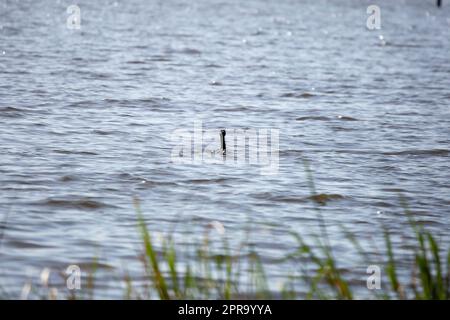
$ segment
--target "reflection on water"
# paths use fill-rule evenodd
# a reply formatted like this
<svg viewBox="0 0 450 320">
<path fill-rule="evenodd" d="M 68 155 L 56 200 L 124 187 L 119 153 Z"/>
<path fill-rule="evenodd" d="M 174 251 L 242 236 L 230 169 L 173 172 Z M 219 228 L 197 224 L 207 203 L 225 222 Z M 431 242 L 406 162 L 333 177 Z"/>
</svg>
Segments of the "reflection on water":
<svg viewBox="0 0 450 320">
<path fill-rule="evenodd" d="M 355 267 L 353 254 L 338 231 L 341 223 L 370 245 L 380 239 L 377 226 L 383 223 L 403 239 L 411 238 L 397 197 L 401 192 L 417 219 L 448 240 L 449 169 L 450 27 L 448 10 L 439 10 L 425 1 L 378 1 L 382 11 L 382 30 L 366 30 L 366 5 L 355 0 L 339 1 L 227 1 L 81 1 L 81 30 L 66 29 L 67 8 L 71 1 L 42 1 L 3 1 L 0 5 L 0 126 L 1 149 L 0 168 L 0 205 L 3 237 L 0 254 L 0 286 L 17 293 L 29 274 L 35 275 L 45 267 L 63 271 L 69 265 L 88 266 L 96 255 L 104 265 L 117 270 L 125 264 L 131 275 L 137 278 L 143 273 L 136 257 L 140 244 L 132 198 L 139 197 L 150 231 L 173 232 L 180 242 L 193 242 L 213 220 L 223 223 L 225 235 L 235 242 L 243 241 L 245 225 L 252 224 L 251 238 L 267 259 L 278 257 L 291 248 L 290 228 L 308 236 L 317 232 L 317 204 L 327 221 L 337 250 L 359 278 L 368 266 Z M 192 127 L 195 120 L 202 119 L 205 129 L 226 128 L 280 128 L 279 174 L 272 176 L 261 175 L 257 166 L 226 166 L 210 164 L 175 164 L 170 161 L 173 130 Z M 309 159 L 319 195 L 312 198 L 302 162 Z M 120 296 L 122 288 L 113 282 L 104 296 Z M 267 270 L 273 277 L 284 273 L 275 264 Z"/>
</svg>

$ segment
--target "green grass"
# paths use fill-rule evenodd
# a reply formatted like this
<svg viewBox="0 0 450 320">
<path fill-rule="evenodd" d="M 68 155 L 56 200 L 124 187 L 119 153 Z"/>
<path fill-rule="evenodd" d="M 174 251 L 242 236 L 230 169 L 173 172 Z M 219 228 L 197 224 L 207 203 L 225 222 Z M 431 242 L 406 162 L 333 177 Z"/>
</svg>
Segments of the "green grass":
<svg viewBox="0 0 450 320">
<path fill-rule="evenodd" d="M 248 255 L 232 255 L 225 240 L 223 254 L 211 254 L 208 237 L 196 248 L 197 254 L 196 259 L 182 269 L 179 265 L 177 259 L 183 249 L 176 246 L 170 237 L 164 241 L 161 254 L 157 254 L 150 234 L 146 226 L 137 201 L 136 206 L 138 212 L 139 226 L 147 258 L 146 269 L 159 299 L 206 299 L 259 298 L 353 299 L 359 298 L 355 292 L 355 284 L 351 285 L 340 267 L 329 238 L 326 222 L 319 207 L 326 205 L 326 197 L 322 194 L 317 193 L 312 173 L 306 161 L 305 170 L 308 177 L 311 199 L 317 202 L 317 215 L 320 231 L 314 243 L 307 243 L 298 232 L 290 232 L 297 243 L 296 249 L 278 262 L 286 264 L 286 270 L 293 265 L 296 270 L 286 271 L 286 280 L 279 292 L 270 292 L 268 279 L 260 255 L 252 246 L 248 246 Z M 406 205 L 406 201 L 400 196 L 400 204 L 403 208 L 416 242 L 411 248 L 406 261 L 412 261 L 411 264 L 401 267 L 397 260 L 400 256 L 393 246 L 388 228 L 381 228 L 380 232 L 384 234 L 386 258 L 380 263 L 384 276 L 381 282 L 390 284 L 381 290 L 367 291 L 376 299 L 450 299 L 450 248 L 445 248 L 437 242 L 434 236 L 416 223 Z M 371 259 L 356 237 L 344 228 L 344 235 L 352 244 L 356 254 L 368 265 Z M 295 292 L 295 286 L 307 289 L 307 294 L 302 296 Z M 314 266 L 315 271 L 311 274 L 305 271 L 305 265 Z M 410 278 L 400 277 L 399 274 L 410 274 Z M 361 282 L 360 287 L 364 288 L 365 283 Z M 243 244 L 240 251 L 247 245 Z"/>
<path fill-rule="evenodd" d="M 286 280 L 279 292 L 270 292 L 268 279 L 260 256 L 253 247 L 249 246 L 247 255 L 233 255 L 225 242 L 223 254 L 210 254 L 207 237 L 196 249 L 197 253 L 196 259 L 182 269 L 177 260 L 182 248 L 178 249 L 170 237 L 164 240 L 160 255 L 156 251 L 152 239 L 137 205 L 139 217 L 139 226 L 145 250 L 146 262 L 146 269 L 154 291 L 159 299 L 234 299 L 238 298 L 341 299 L 360 299 L 354 291 L 355 285 L 350 284 L 339 265 L 339 261 L 335 256 L 327 234 L 325 221 L 321 222 L 321 233 L 313 243 L 308 243 L 296 232 L 291 233 L 297 244 L 294 251 L 278 262 L 287 266 L 297 265 L 300 276 L 286 274 Z M 416 242 L 409 252 L 409 257 L 412 262 L 409 266 L 400 266 L 397 253 L 391 240 L 391 235 L 386 228 L 379 230 L 384 234 L 386 258 L 381 266 L 384 274 L 383 283 L 389 283 L 381 290 L 370 291 L 374 299 L 441 299 L 445 300 L 450 298 L 449 274 L 450 258 L 450 250 L 445 251 L 432 234 L 421 227 L 413 220 L 407 209 L 405 211 Z M 369 264 L 368 254 L 352 234 L 344 230 L 346 236 L 352 243 L 356 254 Z M 307 295 L 298 295 L 294 289 L 295 285 L 307 289 Z M 308 274 L 301 268 L 306 265 L 314 266 L 314 274 Z M 410 274 L 409 278 L 400 278 L 399 274 Z M 365 287 L 365 282 L 361 281 L 360 289 Z M 243 271 L 242 266 L 247 266 Z"/>
<path fill-rule="evenodd" d="M 205 232 L 201 241 L 189 246 L 177 244 L 171 235 L 164 236 L 157 244 L 147 226 L 139 205 L 139 201 L 135 199 L 138 227 L 142 242 L 142 261 L 147 281 L 137 283 L 126 273 L 121 279 L 125 285 L 124 299 L 281 299 L 357 299 L 370 297 L 377 299 L 435 299 L 446 300 L 450 299 L 450 248 L 445 247 L 437 241 L 435 235 L 426 230 L 415 221 L 402 196 L 399 201 L 408 220 L 415 242 L 406 253 L 397 248 L 392 240 L 393 236 L 385 226 L 380 227 L 380 234 L 384 235 L 384 253 L 375 262 L 382 269 L 382 290 L 366 290 L 364 296 L 358 295 L 366 285 L 365 281 L 356 284 L 349 281 L 348 271 L 340 267 L 342 262 L 336 256 L 328 232 L 326 222 L 321 212 L 321 207 L 327 204 L 327 197 L 317 193 L 309 166 L 305 162 L 305 166 L 312 198 L 317 204 L 316 210 L 320 233 L 309 243 L 296 231 L 289 232 L 296 244 L 284 257 L 276 261 L 285 271 L 284 280 L 279 289 L 274 289 L 271 280 L 266 273 L 266 268 L 261 255 L 253 245 L 248 241 L 249 235 L 245 236 L 246 241 L 237 247 L 231 248 L 226 237 L 222 237 L 222 243 L 219 247 L 210 240 L 209 232 Z M 343 238 L 348 240 L 354 250 L 354 255 L 359 257 L 365 266 L 374 264 L 374 258 L 365 249 L 355 235 L 342 226 Z M 78 295 L 73 291 L 61 298 L 70 299 L 95 299 L 95 266 L 84 283 L 84 294 Z M 34 297 L 46 299 L 52 297 L 49 287 L 32 290 Z M 298 293 L 296 288 L 302 288 L 302 293 Z M 4 297 L 11 297 L 5 293 L 0 293 Z M 97 258 L 93 264 L 97 266 Z"/>
<path fill-rule="evenodd" d="M 324 234 L 317 236 L 315 241 L 308 243 L 297 232 L 290 232 L 297 244 L 292 252 L 286 254 L 284 258 L 276 261 L 286 269 L 285 281 L 279 290 L 270 291 L 271 279 L 267 277 L 264 264 L 259 253 L 252 245 L 243 244 L 236 250 L 232 251 L 224 237 L 221 252 L 217 252 L 217 247 L 212 248 L 207 232 L 201 242 L 193 245 L 190 250 L 184 246 L 177 245 L 171 236 L 163 237 L 161 244 L 157 247 L 136 201 L 138 216 L 138 227 L 141 235 L 144 259 L 142 260 L 146 275 L 147 283 L 142 287 L 142 282 L 136 283 L 126 274 L 121 280 L 125 285 L 124 299 L 251 299 L 353 299 L 366 298 L 370 295 L 377 299 L 437 299 L 448 300 L 450 296 L 450 250 L 445 251 L 432 234 L 421 227 L 410 217 L 410 226 L 416 242 L 409 251 L 407 261 L 411 261 L 410 265 L 399 264 L 400 257 L 391 240 L 392 236 L 385 227 L 379 231 L 384 233 L 386 258 L 380 265 L 384 276 L 382 280 L 382 290 L 367 291 L 367 295 L 359 297 L 354 289 L 360 289 L 366 286 L 364 281 L 356 285 L 349 282 L 334 253 L 331 244 Z M 82 295 L 72 290 L 67 296 L 57 298 L 72 299 L 95 299 L 95 266 L 83 283 Z M 353 245 L 356 255 L 369 264 L 369 256 L 353 234 L 344 229 L 345 235 Z M 30 294 L 30 298 L 46 299 L 53 298 L 49 287 L 41 288 L 34 287 Z M 194 258 L 186 259 L 186 252 L 194 252 Z M 313 272 L 306 272 L 306 266 L 313 266 Z M 3 299 L 13 297 L 2 292 Z M 302 294 L 297 293 L 295 288 L 303 288 Z M 410 277 L 398 276 L 409 273 Z M 325 224 L 321 232 L 326 232 Z"/>
<path fill-rule="evenodd" d="M 231 253 L 226 239 L 223 240 L 223 252 L 218 253 L 212 251 L 208 234 L 204 235 L 203 241 L 194 247 L 195 258 L 193 262 L 184 265 L 184 269 L 179 262 L 183 250 L 178 250 L 172 238 L 168 237 L 164 238 L 159 253 L 155 248 L 154 241 L 147 228 L 137 200 L 134 202 L 138 213 L 138 224 L 144 248 L 144 267 L 153 291 L 147 295 L 163 299 L 229 299 L 249 296 L 253 297 L 266 298 L 270 297 L 263 267 L 258 254 L 252 250 L 243 258 Z M 247 284 L 240 283 L 243 264 L 249 268 L 244 276 L 248 279 Z"/>
</svg>

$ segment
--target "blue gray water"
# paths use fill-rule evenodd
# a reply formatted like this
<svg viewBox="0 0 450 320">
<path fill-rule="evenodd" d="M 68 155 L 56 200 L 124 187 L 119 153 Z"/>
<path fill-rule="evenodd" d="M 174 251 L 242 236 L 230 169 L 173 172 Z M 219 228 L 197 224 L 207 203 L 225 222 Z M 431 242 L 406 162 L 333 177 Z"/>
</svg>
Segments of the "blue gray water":
<svg viewBox="0 0 450 320">
<path fill-rule="evenodd" d="M 400 248 L 411 236 L 398 195 L 402 194 L 416 219 L 439 235 L 440 240 L 448 244 L 450 192 L 449 188 L 450 168 L 450 3 L 437 10 L 433 1 L 376 1 L 381 9 L 381 30 L 366 29 L 366 8 L 372 2 L 352 0 L 210 1 L 76 1 L 81 10 L 81 30 L 68 30 L 66 9 L 72 1 L 22 1 L 0 0 L 0 218 L 3 235 L 0 251 L 0 286 L 18 297 L 23 284 L 47 266 L 58 273 L 73 263 L 84 269 L 98 256 L 104 268 L 104 282 L 98 283 L 100 297 L 121 297 L 123 285 L 107 279 L 125 268 L 134 279 L 142 276 L 142 266 L 136 258 L 141 248 L 132 198 L 138 197 L 150 231 L 175 234 L 179 242 L 190 243 L 200 239 L 208 225 L 217 220 L 225 227 L 225 236 L 238 244 L 251 228 L 251 239 L 261 251 L 274 287 L 286 270 L 270 262 L 294 247 L 289 231 L 294 230 L 308 237 L 318 232 L 317 203 L 309 199 L 310 191 L 303 160 L 309 160 L 318 192 L 336 196 L 320 209 L 326 219 L 334 249 L 347 265 L 355 282 L 363 278 L 367 265 L 359 261 L 339 230 L 342 224 L 369 246 L 367 250 L 377 252 L 382 246 L 379 224 L 385 224 L 395 235 Z M 195 120 L 201 119 L 206 128 L 280 128 L 279 174 L 265 177 L 256 165 L 233 167 L 215 164 L 175 164 L 171 162 L 172 132 L 178 128 L 192 130 Z"/>
</svg>

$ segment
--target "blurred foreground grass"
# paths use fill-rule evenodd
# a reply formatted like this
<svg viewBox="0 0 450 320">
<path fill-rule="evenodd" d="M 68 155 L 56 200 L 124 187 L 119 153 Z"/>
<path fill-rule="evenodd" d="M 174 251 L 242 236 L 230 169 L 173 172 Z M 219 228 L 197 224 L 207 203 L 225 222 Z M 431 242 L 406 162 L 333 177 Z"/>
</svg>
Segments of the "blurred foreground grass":
<svg viewBox="0 0 450 320">
<path fill-rule="evenodd" d="M 207 231 L 201 241 L 193 245 L 192 250 L 194 257 L 183 259 L 187 248 L 178 246 L 170 235 L 162 238 L 162 245 L 156 246 L 154 236 L 149 232 L 139 205 L 139 201 L 135 200 L 139 230 L 143 246 L 142 260 L 145 271 L 145 285 L 137 284 L 127 275 L 121 277 L 125 288 L 123 298 L 128 299 L 327 299 L 356 299 L 367 298 L 367 294 L 359 297 L 357 289 L 365 288 L 365 281 L 356 285 L 348 280 L 330 242 L 326 224 L 318 206 L 316 211 L 321 232 L 314 243 L 307 243 L 299 233 L 290 232 L 297 245 L 277 263 L 286 263 L 298 266 L 293 274 L 286 271 L 280 291 L 269 290 L 272 279 L 267 278 L 261 256 L 251 244 L 247 243 L 238 248 L 231 248 L 224 236 L 220 252 L 212 247 Z M 450 299 L 450 249 L 437 242 L 435 236 L 416 223 L 408 209 L 405 201 L 400 196 L 400 201 L 414 236 L 415 243 L 406 254 L 406 263 L 399 264 L 399 260 L 405 258 L 404 248 L 400 259 L 399 248 L 394 248 L 391 235 L 386 228 L 382 229 L 386 256 L 381 266 L 383 289 L 366 291 L 374 299 Z M 30 283 L 26 284 L 21 298 L 60 299 L 96 299 L 96 261 L 95 260 L 91 271 L 84 285 L 81 296 L 76 290 L 64 295 L 58 294 L 57 288 L 51 288 L 46 282 L 38 289 Z M 350 241 L 357 255 L 368 261 L 368 253 L 353 234 L 344 229 L 346 238 Z M 311 193 L 317 204 L 324 205 L 326 200 L 324 196 L 317 193 L 309 166 L 305 163 Z M 0 296 L 7 299 L 13 297 L 0 288 Z M 303 293 L 299 294 L 295 288 L 302 288 Z M 216 229 L 220 230 L 221 226 L 217 224 Z M 409 277 L 400 276 L 409 273 Z"/>
</svg>

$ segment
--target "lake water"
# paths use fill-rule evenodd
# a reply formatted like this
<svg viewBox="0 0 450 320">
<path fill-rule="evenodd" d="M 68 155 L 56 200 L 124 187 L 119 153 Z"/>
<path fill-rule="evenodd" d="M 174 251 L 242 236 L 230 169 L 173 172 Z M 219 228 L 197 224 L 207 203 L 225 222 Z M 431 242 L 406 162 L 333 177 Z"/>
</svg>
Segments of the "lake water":
<svg viewBox="0 0 450 320">
<path fill-rule="evenodd" d="M 398 198 L 402 194 L 415 218 L 447 244 L 449 239 L 450 171 L 450 2 L 438 9 L 433 1 L 376 1 L 381 10 L 381 30 L 366 29 L 368 1 L 347 0 L 215 1 L 76 1 L 81 10 L 81 30 L 67 28 L 69 1 L 0 1 L 0 218 L 3 237 L 0 250 L 0 287 L 18 297 L 27 279 L 37 279 L 45 266 L 58 273 L 74 263 L 84 269 L 98 256 L 101 267 L 98 297 L 122 297 L 122 285 L 109 279 L 125 269 L 138 281 L 144 272 L 137 256 L 141 249 L 133 198 L 138 198 L 149 229 L 154 233 L 173 234 L 179 242 L 187 244 L 202 238 L 208 225 L 218 220 L 225 228 L 224 236 L 234 243 L 243 241 L 249 227 L 251 240 L 261 252 L 275 291 L 286 270 L 271 261 L 290 251 L 295 243 L 288 232 L 293 229 L 308 238 L 319 231 L 316 207 L 321 207 L 334 248 L 355 282 L 363 280 L 368 263 L 359 261 L 339 228 L 343 224 L 376 254 L 383 246 L 380 224 L 387 226 L 396 236 L 396 244 L 404 249 L 412 236 Z M 178 129 L 193 131 L 195 121 L 202 121 L 205 130 L 236 129 L 279 129 L 279 167 L 275 175 L 262 175 L 259 166 L 198 163 L 173 163 L 171 156 L 174 145 L 171 135 Z M 330 197 L 325 206 L 312 201 L 304 161 L 309 161 L 317 191 Z M 213 231 L 210 235 L 219 241 L 222 236 Z"/>
</svg>

